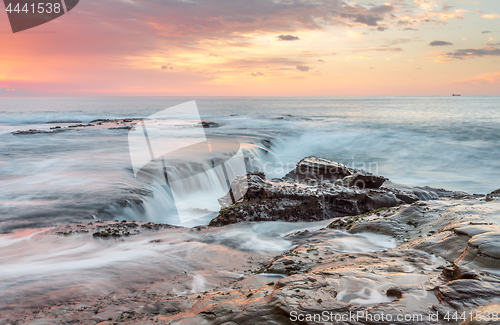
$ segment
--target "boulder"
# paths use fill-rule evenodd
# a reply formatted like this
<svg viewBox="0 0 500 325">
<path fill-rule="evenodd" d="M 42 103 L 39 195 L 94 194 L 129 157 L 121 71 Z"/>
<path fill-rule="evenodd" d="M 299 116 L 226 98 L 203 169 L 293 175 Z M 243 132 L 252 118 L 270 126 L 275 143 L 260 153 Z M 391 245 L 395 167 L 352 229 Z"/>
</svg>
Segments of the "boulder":
<svg viewBox="0 0 500 325">
<path fill-rule="evenodd" d="M 409 202 L 413 202 L 417 199 L 409 195 L 397 197 L 392 191 L 372 188 L 379 187 L 384 182 L 385 178 L 358 171 L 354 173 L 343 165 L 320 158 L 310 157 L 302 160 L 293 171 L 282 179 L 268 180 L 263 173 L 250 173 L 245 176 L 238 177 L 232 182 L 231 193 L 218 200 L 222 207 L 217 217 L 211 221 L 210 226 L 222 226 L 238 222 L 265 221 L 318 221 L 333 218 L 363 214 L 376 209 L 397 206 Z M 339 177 L 343 177 L 345 181 L 331 183 L 334 178 L 339 181 Z M 240 198 L 233 206 L 232 198 Z M 364 182 L 365 186 L 358 186 L 360 182 Z M 314 177 L 315 182 L 309 182 Z"/>
</svg>

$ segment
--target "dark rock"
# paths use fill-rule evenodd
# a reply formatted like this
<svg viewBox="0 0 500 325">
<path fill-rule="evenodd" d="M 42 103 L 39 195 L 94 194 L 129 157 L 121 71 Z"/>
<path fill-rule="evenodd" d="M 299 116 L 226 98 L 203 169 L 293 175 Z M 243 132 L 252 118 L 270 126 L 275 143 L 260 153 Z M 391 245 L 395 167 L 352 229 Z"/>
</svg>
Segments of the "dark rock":
<svg viewBox="0 0 500 325">
<path fill-rule="evenodd" d="M 359 171 L 354 174 L 350 176 L 348 176 L 343 180 L 348 182 L 348 186 L 352 187 L 355 186 L 362 189 L 368 188 L 372 188 L 372 189 L 381 187 L 384 182 L 388 180 L 386 178 L 374 175 L 373 174 Z"/>
<path fill-rule="evenodd" d="M 491 201 L 500 199 L 500 189 L 498 189 L 486 195 L 485 199 L 487 200 L 485 201 Z"/>
<path fill-rule="evenodd" d="M 401 192 L 403 193 L 395 193 L 396 197 L 401 200 L 408 204 L 411 204 L 419 200 L 419 196 L 418 198 L 415 194 L 407 193 Z"/>
<path fill-rule="evenodd" d="M 160 314 L 161 308 L 162 307 L 156 304 L 149 304 L 147 305 L 146 305 L 137 311 L 140 313 L 143 313 L 147 314 L 154 315 Z"/>
<path fill-rule="evenodd" d="M 375 189 L 380 187 L 388 179 L 363 171 L 349 168 L 342 164 L 325 159 L 316 157 L 308 157 L 303 159 L 296 165 L 295 169 L 288 173 L 285 177 L 299 181 L 310 180 L 308 179 L 315 180 L 321 183 L 324 182 L 333 182 L 337 180 L 342 180 L 342 185 L 351 187 L 355 186 L 362 189 L 369 188 Z"/>
<path fill-rule="evenodd" d="M 397 287 L 392 287 L 387 290 L 386 295 L 390 297 L 394 297 L 401 298 L 403 295 L 403 293 L 401 289 Z"/>
<path fill-rule="evenodd" d="M 303 159 L 296 165 L 295 169 L 288 173 L 285 177 L 297 180 L 312 179 L 318 180 L 322 182 L 325 181 L 334 181 L 352 175 L 352 171 L 346 166 L 342 164 L 330 161 L 326 159 L 314 157 L 308 157 Z"/>
<path fill-rule="evenodd" d="M 199 123 L 203 128 L 217 128 L 221 126 L 218 123 L 210 121 L 203 121 Z"/>
<path fill-rule="evenodd" d="M 126 125 L 128 126 L 116 127 L 109 128 L 107 129 L 114 130 L 130 130 L 134 128 L 134 126 L 130 125 Z"/>
<path fill-rule="evenodd" d="M 51 130 L 39 130 L 35 129 L 23 130 L 19 130 L 11 133 L 14 135 L 24 135 L 43 134 L 47 134 L 61 132 L 65 130 L 66 129 L 58 128 L 51 128 Z"/>
<path fill-rule="evenodd" d="M 242 198 L 233 206 L 230 194 L 218 200 L 222 207 L 217 218 L 211 221 L 210 226 L 219 226 L 246 221 L 273 221 L 280 220 L 292 222 L 297 221 L 316 221 L 339 217 L 359 215 L 374 210 L 386 207 L 392 207 L 405 203 L 389 191 L 373 189 L 363 189 L 333 184 L 329 182 L 318 182 L 313 186 L 305 186 L 300 182 L 294 182 L 289 178 L 294 175 L 300 179 L 311 177 L 318 179 L 334 179 L 350 172 L 345 166 L 324 159 L 311 157 L 301 161 L 296 169 L 284 179 L 267 180 L 263 173 L 250 173 L 246 176 L 237 177 L 233 182 L 231 187 L 234 197 Z"/>
<path fill-rule="evenodd" d="M 454 265 L 453 267 L 447 267 L 442 270 L 442 277 L 445 279 L 449 280 L 468 279 L 479 279 L 479 275 L 475 272 L 467 267 Z"/>
</svg>

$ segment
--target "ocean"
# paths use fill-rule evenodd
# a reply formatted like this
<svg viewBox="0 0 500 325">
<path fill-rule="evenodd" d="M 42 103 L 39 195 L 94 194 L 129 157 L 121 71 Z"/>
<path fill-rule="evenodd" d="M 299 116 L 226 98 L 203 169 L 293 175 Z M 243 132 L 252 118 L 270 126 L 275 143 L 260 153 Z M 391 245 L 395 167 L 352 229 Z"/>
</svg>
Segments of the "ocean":
<svg viewBox="0 0 500 325">
<path fill-rule="evenodd" d="M 224 190 L 214 179 L 203 180 L 195 187 L 188 188 L 175 203 L 179 209 L 205 216 L 183 223 L 172 217 L 172 200 L 159 184 L 145 183 L 134 177 L 128 143 L 129 130 L 85 127 L 63 132 L 13 135 L 14 131 L 31 129 L 46 130 L 56 126 L 65 127 L 98 119 L 144 118 L 175 105 L 195 100 L 202 120 L 218 123 L 221 127 L 204 129 L 208 138 L 238 140 L 251 170 L 262 170 L 270 177 L 281 177 L 305 156 L 319 156 L 387 177 L 393 182 L 411 185 L 423 185 L 475 193 L 488 193 L 499 188 L 500 170 L 500 142 L 497 134 L 500 129 L 500 97 L 450 97 L 221 97 L 199 98 L 159 97 L 45 98 L 0 98 L 0 231 L 5 233 L 22 228 L 36 228 L 81 221 L 122 219 L 177 224 L 187 226 L 206 224 L 219 210 L 218 202 L 203 196 L 214 187 L 218 193 Z M 184 158 L 184 167 L 197 156 L 192 154 Z M 180 117 L 175 124 L 181 125 L 187 122 Z"/>
</svg>

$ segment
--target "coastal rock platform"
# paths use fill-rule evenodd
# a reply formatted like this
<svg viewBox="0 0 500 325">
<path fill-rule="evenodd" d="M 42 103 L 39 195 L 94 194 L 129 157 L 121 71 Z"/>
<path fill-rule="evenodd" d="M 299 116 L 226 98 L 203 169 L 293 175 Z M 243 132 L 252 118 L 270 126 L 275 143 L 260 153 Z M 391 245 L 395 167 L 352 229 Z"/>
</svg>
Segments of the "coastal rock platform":
<svg viewBox="0 0 500 325">
<path fill-rule="evenodd" d="M 223 231 L 238 224 L 255 225 L 257 221 L 309 221 L 328 220 L 322 228 L 289 233 L 283 238 L 294 243 L 287 251 L 269 259 L 253 257 L 246 251 L 240 251 L 249 261 L 246 271 L 223 286 L 214 286 L 180 292 L 168 289 L 168 280 L 156 280 L 133 292 L 103 292 L 99 299 L 82 297 L 16 313 L 16 319 L 3 319 L 6 324 L 216 324 L 224 325 L 285 324 L 462 324 L 499 324 L 493 317 L 500 311 L 500 201 L 496 192 L 485 196 L 429 188 L 398 185 L 366 173 L 347 169 L 341 172 L 319 173 L 313 170 L 301 174 L 297 169 L 283 178 L 269 180 L 262 174 L 252 173 L 240 179 L 241 186 L 233 189 L 247 192 L 235 205 L 229 205 L 227 196 L 220 200 L 224 207 L 210 226 L 191 230 L 202 234 L 215 229 Z M 105 223 L 100 228 L 121 231 L 136 227 L 132 223 Z M 338 167 L 342 165 L 314 158 L 304 162 Z M 372 177 L 368 187 L 361 188 L 353 179 L 355 175 L 365 182 Z M 147 224 L 160 234 L 165 229 Z M 241 270 L 241 259 L 233 261 Z M 132 237 L 127 235 L 118 238 L 125 241 Z M 154 245 L 170 245 L 158 240 Z"/>
</svg>

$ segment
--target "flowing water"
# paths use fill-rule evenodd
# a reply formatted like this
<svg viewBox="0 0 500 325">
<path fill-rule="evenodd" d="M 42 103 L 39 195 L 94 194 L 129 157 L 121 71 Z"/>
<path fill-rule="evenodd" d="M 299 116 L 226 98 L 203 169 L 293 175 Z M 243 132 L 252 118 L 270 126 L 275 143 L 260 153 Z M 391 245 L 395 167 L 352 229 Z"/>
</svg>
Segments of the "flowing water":
<svg viewBox="0 0 500 325">
<path fill-rule="evenodd" d="M 218 122 L 223 127 L 205 130 L 208 138 L 217 141 L 229 139 L 238 141 L 247 159 L 247 170 L 263 170 L 270 177 L 281 177 L 302 158 L 309 155 L 317 155 L 388 177 L 394 182 L 416 185 L 425 185 L 485 194 L 499 187 L 490 180 L 500 179 L 500 143 L 497 132 L 500 128 L 500 112 L 498 97 L 394 97 L 361 98 L 212 98 L 196 99 L 201 119 Z M 172 106 L 188 101 L 193 98 L 136 98 L 0 99 L 0 186 L 0 229 L 7 230 L 23 227 L 43 226 L 73 220 L 82 221 L 98 214 L 100 219 L 146 220 L 175 223 L 166 211 L 172 206 L 167 195 L 152 183 L 147 186 L 133 176 L 127 139 L 128 130 L 83 129 L 51 134 L 12 135 L 13 130 L 48 129 L 54 125 L 67 126 L 69 122 L 88 122 L 95 119 L 143 118 Z M 185 188 L 185 196 L 175 202 L 189 210 L 191 202 L 202 200 L 208 188 L 224 191 L 224 185 L 213 175 L 195 186 Z M 142 199 L 147 202 L 141 207 L 130 205 L 124 210 L 122 199 Z M 219 203 L 212 201 L 205 204 L 203 215 L 218 211 Z M 140 188 L 154 192 L 154 197 L 145 195 Z M 190 153 L 186 161 L 197 159 L 196 154 Z M 187 225 L 207 223 L 207 218 Z M 265 148 L 262 139 L 272 140 Z M 196 200 L 191 196 L 197 189 Z M 206 159 L 206 170 L 211 167 Z"/>
<path fill-rule="evenodd" d="M 214 285 L 224 285 L 241 276 L 243 270 L 235 268 L 251 257 L 262 260 L 288 250 L 293 243 L 293 238 L 284 237 L 291 232 L 311 228 L 316 229 L 327 224 L 285 223 L 238 225 L 200 232 L 184 229 L 142 234 L 125 241 L 103 241 L 80 235 L 69 238 L 47 235 L 56 227 L 68 222 L 89 222 L 95 219 L 149 221 L 187 226 L 206 225 L 221 207 L 216 199 L 227 192 L 226 175 L 213 170 L 214 157 L 223 159 L 229 148 L 234 155 L 234 141 L 243 153 L 246 171 L 263 171 L 269 178 L 283 176 L 303 157 L 311 155 L 323 157 L 388 177 L 394 182 L 415 185 L 427 185 L 477 193 L 487 193 L 500 187 L 494 180 L 500 179 L 500 111 L 498 97 L 362 97 L 358 98 L 195 98 L 202 120 L 217 122 L 222 127 L 203 129 L 211 146 L 210 157 L 196 150 L 186 152 L 178 162 L 167 166 L 182 185 L 173 200 L 172 189 L 153 178 L 147 181 L 134 177 L 129 150 L 128 130 L 91 127 L 55 133 L 12 135 L 14 131 L 31 129 L 46 130 L 99 119 L 145 118 L 164 109 L 194 99 L 190 98 L 0 98 L 0 226 L 1 236 L 0 275 L 1 303 L 14 309 L 21 300 L 27 305 L 35 305 L 38 297 L 53 294 L 58 297 L 128 288 L 136 290 L 149 281 L 183 282 L 165 289 L 177 292 L 197 292 Z M 379 248 L 369 234 L 358 238 L 346 234 L 330 242 L 344 252 L 358 252 L 375 247 L 381 250 L 392 246 L 390 239 L 378 238 Z M 172 122 L 179 127 L 190 122 L 180 117 Z M 226 167 L 230 173 L 239 169 L 233 162 Z M 151 240 L 159 239 L 172 245 L 155 245 Z M 197 181 L 187 180 L 187 175 L 198 173 Z M 188 221 L 179 219 L 181 213 L 189 215 Z M 26 298 L 27 292 L 33 292 L 31 300 Z M 176 139 L 182 147 L 185 138 Z M 135 283 L 129 279 L 144 279 Z"/>
</svg>

